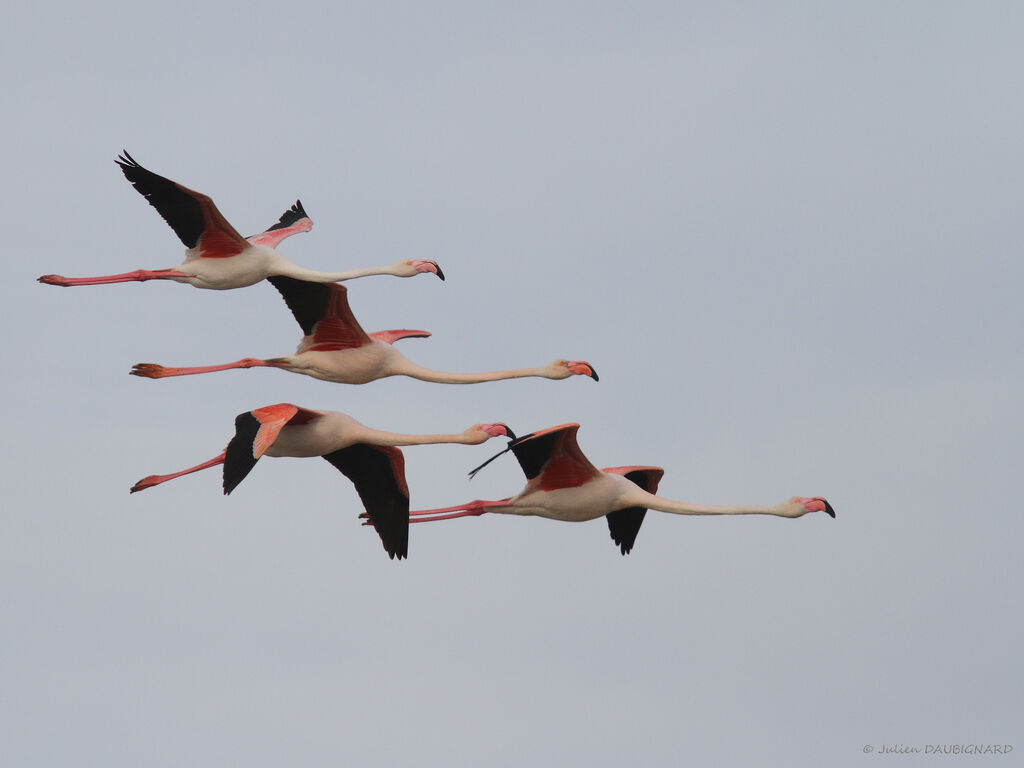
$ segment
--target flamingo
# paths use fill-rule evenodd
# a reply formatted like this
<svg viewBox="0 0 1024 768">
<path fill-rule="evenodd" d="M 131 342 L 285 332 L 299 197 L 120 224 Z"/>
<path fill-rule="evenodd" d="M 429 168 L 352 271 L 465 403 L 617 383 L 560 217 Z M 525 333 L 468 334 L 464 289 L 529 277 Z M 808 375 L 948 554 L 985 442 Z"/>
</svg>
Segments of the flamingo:
<svg viewBox="0 0 1024 768">
<path fill-rule="evenodd" d="M 342 285 L 313 283 L 276 275 L 267 279 L 279 290 L 305 334 L 295 355 L 266 359 L 247 358 L 221 365 L 173 368 L 151 363 L 136 364 L 129 373 L 136 376 L 155 378 L 195 374 L 239 368 L 274 367 L 327 381 L 352 384 L 363 384 L 386 376 L 402 375 L 437 383 L 464 384 L 524 377 L 563 379 L 573 375 L 587 375 L 598 381 L 598 375 L 588 362 L 561 359 L 540 367 L 495 371 L 483 373 L 450 373 L 431 370 L 412 363 L 391 346 L 398 339 L 431 336 L 428 331 L 404 329 L 366 333 L 356 320 L 348 304 L 346 288 Z"/>
<path fill-rule="evenodd" d="M 195 466 L 172 474 L 147 476 L 133 485 L 129 493 L 135 493 L 184 475 L 223 464 L 223 492 L 229 495 L 253 468 L 261 456 L 282 457 L 323 457 L 353 482 L 366 510 L 363 516 L 377 531 L 391 559 L 408 557 L 409 493 L 404 472 L 404 458 L 398 446 L 449 443 L 477 445 L 497 436 L 516 437 L 511 429 L 503 423 L 476 424 L 457 434 L 410 435 L 370 429 L 344 413 L 306 409 L 285 402 L 254 409 L 238 415 L 235 420 L 235 434 L 222 454 Z"/>
<path fill-rule="evenodd" d="M 707 515 L 762 514 L 794 518 L 813 512 L 824 512 L 835 519 L 835 513 L 828 501 L 820 497 L 793 497 L 775 506 L 699 506 L 654 496 L 664 472 L 662 468 L 650 466 L 626 466 L 598 469 L 592 465 L 579 448 L 576 437 L 579 424 L 571 423 L 550 428 L 515 439 L 506 450 L 513 450 L 528 480 L 526 487 L 516 496 L 497 501 L 477 500 L 451 507 L 410 512 L 411 522 L 427 522 L 467 516 L 478 516 L 488 512 L 522 515 L 532 515 L 570 522 L 588 521 L 605 515 L 612 539 L 624 556 L 631 551 L 647 510 L 652 509 L 675 514 Z"/>
<path fill-rule="evenodd" d="M 280 242 L 291 235 L 311 230 L 312 224 L 298 200 L 271 229 L 244 239 L 223 216 L 209 197 L 150 171 L 140 165 L 125 151 L 116 161 L 127 179 L 148 201 L 175 232 L 187 249 L 185 262 L 171 269 L 140 270 L 114 275 L 80 278 L 69 278 L 52 274 L 39 277 L 38 282 L 64 287 L 162 279 L 191 284 L 198 288 L 224 290 L 252 285 L 271 275 L 284 275 L 315 282 L 333 282 L 380 274 L 409 277 L 422 273 L 433 273 L 443 280 L 444 274 L 434 260 L 404 260 L 390 266 L 356 269 L 343 272 L 323 272 L 306 269 L 289 262 L 274 250 Z"/>
</svg>

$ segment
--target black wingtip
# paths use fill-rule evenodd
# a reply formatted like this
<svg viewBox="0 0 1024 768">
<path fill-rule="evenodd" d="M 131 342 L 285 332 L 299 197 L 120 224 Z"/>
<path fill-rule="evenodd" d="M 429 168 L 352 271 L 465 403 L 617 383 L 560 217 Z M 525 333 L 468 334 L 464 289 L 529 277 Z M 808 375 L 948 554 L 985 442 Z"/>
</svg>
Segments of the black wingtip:
<svg viewBox="0 0 1024 768">
<path fill-rule="evenodd" d="M 408 542 L 406 533 L 406 537 L 399 537 L 399 541 L 385 541 L 382 537 L 381 542 L 385 551 L 388 555 L 390 560 L 400 560 L 407 559 L 408 555 Z M 380 536 L 380 532 L 376 527 L 372 520 L 368 519 L 362 525 L 371 525 Z"/>
<path fill-rule="evenodd" d="M 506 447 L 491 457 L 486 461 L 468 473 L 470 478 L 474 478 L 477 473 L 492 462 L 509 451 L 517 444 L 529 438 L 533 437 L 535 433 L 530 433 L 526 434 L 521 437 L 516 437 L 506 424 L 505 427 L 509 434 L 510 440 Z"/>
<path fill-rule="evenodd" d="M 230 477 L 225 473 L 223 477 L 222 488 L 223 486 L 223 493 L 225 496 L 229 495 L 239 485 L 246 475 L 245 474 L 239 475 L 235 475 Z"/>
<path fill-rule="evenodd" d="M 253 455 L 253 447 L 256 437 L 261 425 L 257 418 L 250 411 L 238 415 L 235 420 L 235 434 L 226 447 L 223 465 L 222 484 L 224 495 L 228 495 L 241 483 L 254 467 L 259 459 Z"/>
<path fill-rule="evenodd" d="M 266 231 L 269 232 L 289 227 L 299 221 L 309 218 L 302 205 L 301 200 L 296 200 L 295 204 L 288 208 L 272 226 Z"/>
<path fill-rule="evenodd" d="M 121 153 L 115 161 L 122 169 L 134 167 L 139 167 L 139 165 L 126 150 L 123 149 Z"/>
</svg>

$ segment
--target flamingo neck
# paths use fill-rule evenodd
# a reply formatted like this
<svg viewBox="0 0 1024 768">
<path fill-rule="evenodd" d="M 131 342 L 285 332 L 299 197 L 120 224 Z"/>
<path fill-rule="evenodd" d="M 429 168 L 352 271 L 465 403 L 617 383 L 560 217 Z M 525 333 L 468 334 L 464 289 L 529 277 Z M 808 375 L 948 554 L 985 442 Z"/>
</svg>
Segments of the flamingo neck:
<svg viewBox="0 0 1024 768">
<path fill-rule="evenodd" d="M 402 357 L 392 363 L 392 375 L 404 375 L 421 380 L 437 383 L 454 384 L 469 384 L 527 377 L 539 377 L 550 378 L 545 368 L 530 368 L 514 369 L 475 373 L 458 373 L 437 371 L 420 366 Z"/>
<path fill-rule="evenodd" d="M 276 274 L 310 282 L 325 283 L 340 282 L 361 277 L 379 275 L 398 275 L 398 271 L 395 266 L 370 267 L 360 268 L 339 272 L 327 272 L 308 269 L 290 263 L 286 263 L 274 269 Z"/>
<path fill-rule="evenodd" d="M 414 435 L 372 430 L 359 441 L 374 445 L 383 446 L 393 446 L 397 447 L 433 444 L 470 444 L 470 439 L 465 433 L 453 434 L 436 434 Z"/>
<path fill-rule="evenodd" d="M 667 513 L 689 515 L 728 515 L 761 514 L 785 517 L 793 516 L 783 505 L 763 506 L 729 506 L 697 505 L 676 501 L 648 493 L 639 488 L 631 488 L 624 496 L 624 501 L 628 501 L 631 506 L 640 506 Z"/>
</svg>

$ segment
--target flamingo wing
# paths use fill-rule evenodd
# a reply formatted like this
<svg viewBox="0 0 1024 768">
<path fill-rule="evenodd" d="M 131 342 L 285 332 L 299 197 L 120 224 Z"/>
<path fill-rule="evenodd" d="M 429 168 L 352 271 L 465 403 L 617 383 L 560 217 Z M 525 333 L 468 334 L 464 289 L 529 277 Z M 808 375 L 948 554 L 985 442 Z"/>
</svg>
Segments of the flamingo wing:
<svg viewBox="0 0 1024 768">
<path fill-rule="evenodd" d="M 561 425 L 534 433 L 512 444 L 511 448 L 531 485 L 543 491 L 581 486 L 588 481 L 601 476 L 600 471 L 592 465 L 579 448 L 576 438 L 579 423 Z"/>
<path fill-rule="evenodd" d="M 619 546 L 623 555 L 628 554 L 632 548 L 647 511 L 646 507 L 634 506 L 613 511 L 606 516 L 611 537 L 614 543 Z M 606 468 L 602 471 L 622 475 L 648 493 L 655 494 L 664 471 L 661 467 L 631 467 Z"/>
<path fill-rule="evenodd" d="M 246 238 L 251 243 L 274 248 L 284 239 L 296 233 L 308 231 L 312 228 L 313 223 L 304 210 L 301 201 L 297 200 L 295 204 L 283 213 L 277 222 L 262 233 Z"/>
<path fill-rule="evenodd" d="M 270 232 L 282 229 L 290 228 L 303 219 L 309 220 L 311 225 L 312 223 L 305 211 L 300 200 L 297 200 L 293 206 L 284 212 L 277 222 L 265 231 Z"/>
<path fill-rule="evenodd" d="M 260 458 L 273 443 L 286 424 L 303 424 L 322 416 L 319 412 L 301 408 L 292 404 L 283 403 L 255 409 L 238 415 L 235 420 L 235 434 L 226 448 L 223 473 L 223 486 L 225 494 L 230 494 L 252 469 Z"/>
<path fill-rule="evenodd" d="M 143 195 L 175 232 L 186 248 L 198 250 L 201 257 L 222 258 L 237 255 L 249 247 L 249 243 L 228 223 L 209 197 L 150 171 L 140 165 L 125 151 L 116 161 L 125 176 L 137 191 Z"/>
<path fill-rule="evenodd" d="M 390 557 L 401 559 L 407 558 L 409 521 L 409 493 L 404 471 L 404 456 L 398 448 L 387 446 L 376 446 L 360 443 L 327 454 L 323 457 L 345 475 L 354 484 L 370 520 Z"/>
<path fill-rule="evenodd" d="M 426 338 L 432 335 L 430 332 L 421 330 L 400 329 L 389 330 L 374 332 L 368 334 L 373 338 L 384 342 L 392 345 L 395 341 L 407 338 Z"/>
<path fill-rule="evenodd" d="M 339 284 L 314 283 L 284 276 L 272 276 L 267 278 L 282 295 L 307 338 L 303 341 L 303 350 L 332 351 L 362 347 L 371 343 L 371 339 L 361 327 L 351 311 L 347 299 L 347 289 Z"/>
</svg>

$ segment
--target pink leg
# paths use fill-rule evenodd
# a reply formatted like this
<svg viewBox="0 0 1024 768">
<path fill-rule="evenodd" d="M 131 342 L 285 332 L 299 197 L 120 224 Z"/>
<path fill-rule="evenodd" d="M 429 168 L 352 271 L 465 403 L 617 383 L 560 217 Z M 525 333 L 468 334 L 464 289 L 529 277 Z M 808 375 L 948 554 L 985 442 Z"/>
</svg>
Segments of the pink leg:
<svg viewBox="0 0 1024 768">
<path fill-rule="evenodd" d="M 287 367 L 281 363 L 251 358 L 246 358 L 232 363 L 211 366 L 193 367 L 166 367 L 156 364 L 143 363 L 134 365 L 129 374 L 142 377 L 153 378 L 159 378 L 219 371 L 240 368 L 263 367 Z"/>
<path fill-rule="evenodd" d="M 479 516 L 487 512 L 488 508 L 499 507 L 508 507 L 508 499 L 500 501 L 489 501 L 477 500 L 464 504 L 450 507 L 416 511 L 410 512 L 410 523 L 437 521 L 469 516 Z"/>
<path fill-rule="evenodd" d="M 135 281 L 144 281 L 156 279 L 171 279 L 177 277 L 190 277 L 190 275 L 170 269 L 162 270 L 137 270 L 123 274 L 104 276 L 80 278 L 69 278 L 58 275 L 45 275 L 38 278 L 38 282 L 65 287 L 74 286 L 104 284 Z"/>
<path fill-rule="evenodd" d="M 151 487 L 175 478 L 202 470 L 208 468 L 222 464 L 225 459 L 225 454 L 221 453 L 220 455 L 210 460 L 195 466 L 172 474 L 164 475 L 153 475 L 145 477 L 132 486 L 129 493 L 134 493 Z"/>
</svg>

